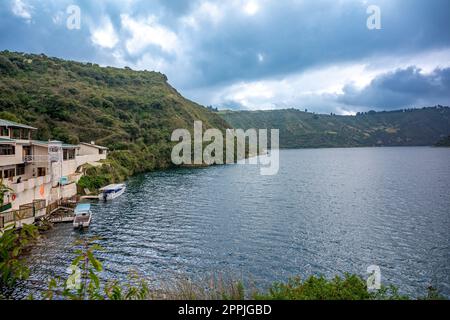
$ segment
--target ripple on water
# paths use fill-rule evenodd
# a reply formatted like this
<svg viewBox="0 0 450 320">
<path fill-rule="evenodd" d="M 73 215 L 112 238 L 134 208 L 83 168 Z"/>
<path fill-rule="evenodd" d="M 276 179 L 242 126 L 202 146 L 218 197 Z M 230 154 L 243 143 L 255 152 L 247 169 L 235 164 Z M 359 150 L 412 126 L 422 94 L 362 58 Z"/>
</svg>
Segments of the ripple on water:
<svg viewBox="0 0 450 320">
<path fill-rule="evenodd" d="M 102 237 L 101 243 L 106 250 L 98 255 L 106 267 L 102 277 L 125 279 L 132 269 L 145 276 L 158 279 L 179 274 L 195 277 L 216 272 L 229 273 L 252 280 L 261 286 L 296 275 L 323 274 L 329 276 L 349 272 L 364 275 L 368 265 L 377 264 L 381 266 L 383 281 L 398 285 L 403 293 L 423 295 L 429 284 L 439 288 L 443 294 L 450 296 L 450 238 L 450 196 L 450 150 L 433 148 L 378 148 L 368 149 L 281 150 L 280 174 L 271 177 L 260 176 L 257 166 L 226 166 L 195 170 L 187 169 L 145 174 L 130 179 L 126 194 L 114 202 L 94 204 L 93 225 L 84 233 L 74 232 L 70 225 L 60 225 L 47 234 L 47 238 L 33 249 L 28 261 L 33 271 L 32 279 L 16 288 L 15 296 L 24 296 L 31 290 L 43 287 L 49 276 L 62 275 L 73 257 L 71 244 L 77 239 L 97 235 Z"/>
</svg>

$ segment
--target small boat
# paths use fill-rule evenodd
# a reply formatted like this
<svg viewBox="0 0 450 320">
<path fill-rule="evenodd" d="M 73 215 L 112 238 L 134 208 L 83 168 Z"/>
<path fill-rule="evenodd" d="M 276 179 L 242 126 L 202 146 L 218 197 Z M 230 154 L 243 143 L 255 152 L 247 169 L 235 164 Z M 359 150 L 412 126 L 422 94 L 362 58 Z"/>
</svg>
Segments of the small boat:
<svg viewBox="0 0 450 320">
<path fill-rule="evenodd" d="M 113 184 L 100 189 L 101 193 L 99 195 L 99 200 L 107 201 L 112 200 L 120 196 L 125 192 L 126 188 L 125 184 Z"/>
<path fill-rule="evenodd" d="M 74 229 L 75 228 L 82 228 L 89 227 L 92 218 L 91 205 L 89 204 L 78 204 L 75 209 L 75 216 L 73 222 Z"/>
</svg>

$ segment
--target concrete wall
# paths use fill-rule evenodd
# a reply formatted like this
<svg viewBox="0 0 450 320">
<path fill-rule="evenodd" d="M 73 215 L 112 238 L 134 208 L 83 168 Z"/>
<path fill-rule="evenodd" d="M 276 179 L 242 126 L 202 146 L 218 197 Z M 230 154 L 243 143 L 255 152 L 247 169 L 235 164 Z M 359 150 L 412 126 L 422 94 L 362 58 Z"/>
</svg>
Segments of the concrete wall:
<svg viewBox="0 0 450 320">
<path fill-rule="evenodd" d="M 99 149 L 94 147 L 82 144 L 80 144 L 79 153 L 79 155 L 86 155 L 99 154 Z"/>
<path fill-rule="evenodd" d="M 26 204 L 31 203 L 35 200 L 43 199 L 48 201 L 52 192 L 52 182 L 46 182 L 50 180 L 50 176 L 46 177 L 41 177 L 37 179 L 29 179 L 34 182 L 27 181 L 20 184 L 19 188 L 21 189 L 17 190 L 18 186 L 17 184 L 8 184 L 9 187 L 12 187 L 13 190 L 18 191 L 23 190 L 20 192 L 14 192 L 16 198 L 13 202 L 11 196 L 10 197 L 12 204 L 12 209 L 19 209 L 20 206 Z M 32 187 L 30 186 L 35 185 Z"/>
<path fill-rule="evenodd" d="M 101 160 L 105 160 L 107 158 L 106 154 L 94 154 L 92 155 L 81 155 L 76 157 L 76 159 L 79 167 L 80 166 L 88 163 L 97 162 Z"/>
<path fill-rule="evenodd" d="M 48 150 L 47 146 L 34 145 L 32 151 L 34 158 L 32 163 L 27 163 L 25 167 L 25 174 L 21 176 L 21 182 L 17 183 L 19 176 L 15 176 L 13 180 L 5 180 L 4 183 L 13 190 L 8 197 L 5 197 L 5 203 L 11 202 L 13 210 L 18 209 L 22 205 L 31 203 L 35 200 L 41 199 L 46 200 L 47 205 L 55 202 L 63 198 L 71 198 L 77 194 L 77 188 L 76 183 L 83 174 L 76 173 L 77 168 L 88 163 L 94 163 L 107 158 L 106 152 L 100 155 L 97 148 L 85 147 L 97 151 L 97 153 L 76 156 L 76 159 L 49 164 L 48 159 Z M 14 167 L 18 164 L 23 163 L 22 154 L 22 145 L 16 146 L 16 155 L 10 158 L 2 156 L 0 166 L 5 166 L 5 159 L 10 160 L 11 166 Z M 59 182 L 61 177 L 69 177 L 70 184 L 59 187 Z M 38 167 L 46 168 L 46 176 L 41 177 L 37 177 Z M 12 200 L 14 194 L 15 200 Z"/>
<path fill-rule="evenodd" d="M 0 144 L 12 145 L 15 146 L 15 155 L 4 155 L 0 157 L 0 166 L 15 165 L 23 163 L 23 146 L 19 144 L 3 143 Z"/>
<path fill-rule="evenodd" d="M 63 198 L 70 198 L 76 195 L 77 193 L 77 185 L 74 183 L 72 183 L 61 187 L 62 197 Z"/>
<path fill-rule="evenodd" d="M 76 172 L 77 169 L 79 165 L 77 159 L 72 159 L 74 160 L 69 160 L 63 161 L 62 168 L 62 176 L 66 177 Z"/>
</svg>

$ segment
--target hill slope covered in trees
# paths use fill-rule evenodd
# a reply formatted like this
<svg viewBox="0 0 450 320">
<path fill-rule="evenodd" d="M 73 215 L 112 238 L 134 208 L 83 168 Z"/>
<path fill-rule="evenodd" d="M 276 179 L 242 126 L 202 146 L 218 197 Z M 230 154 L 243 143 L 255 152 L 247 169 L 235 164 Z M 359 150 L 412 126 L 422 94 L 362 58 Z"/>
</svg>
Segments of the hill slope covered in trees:
<svg viewBox="0 0 450 320">
<path fill-rule="evenodd" d="M 172 131 L 177 128 L 192 129 L 194 120 L 202 120 L 205 127 L 224 129 L 229 126 L 218 115 L 199 105 L 184 98 L 172 87 L 168 84 L 166 76 L 160 73 L 108 67 L 101 67 L 94 64 L 73 62 L 39 55 L 5 52 L 0 52 L 0 117 L 10 120 L 34 126 L 39 129 L 35 138 L 42 140 L 56 139 L 71 143 L 94 141 L 111 149 L 111 161 L 118 164 L 123 176 L 143 171 L 167 167 L 171 165 L 170 160 L 171 146 L 170 139 Z"/>
<path fill-rule="evenodd" d="M 95 182 L 96 187 L 107 181 L 117 181 L 137 172 L 170 167 L 171 146 L 170 137 L 173 129 L 184 128 L 192 130 L 194 120 L 202 120 L 205 127 L 224 129 L 230 126 L 243 129 L 256 128 L 280 129 L 280 145 L 285 148 L 324 147 L 393 146 L 432 145 L 450 134 L 450 107 L 440 107 L 412 110 L 361 114 L 357 116 L 318 115 L 293 109 L 269 111 L 226 111 L 216 112 L 183 98 L 168 82 L 166 76 L 161 73 L 99 66 L 95 64 L 74 62 L 45 56 L 4 51 L 0 53 L 0 118 L 35 126 L 39 129 L 35 138 L 41 140 L 56 139 L 71 143 L 94 141 L 111 149 L 110 166 L 102 169 L 92 168 L 92 176 L 101 176 L 104 180 Z"/>
<path fill-rule="evenodd" d="M 294 109 L 266 111 L 223 111 L 219 112 L 222 118 L 234 127 L 243 129 L 256 128 L 280 129 L 280 147 L 285 148 L 347 147 L 382 146 L 431 146 L 441 139 L 450 135 L 450 108 L 438 106 L 430 108 L 393 111 L 389 112 L 370 112 L 353 116 L 321 115 L 301 111 Z"/>
</svg>

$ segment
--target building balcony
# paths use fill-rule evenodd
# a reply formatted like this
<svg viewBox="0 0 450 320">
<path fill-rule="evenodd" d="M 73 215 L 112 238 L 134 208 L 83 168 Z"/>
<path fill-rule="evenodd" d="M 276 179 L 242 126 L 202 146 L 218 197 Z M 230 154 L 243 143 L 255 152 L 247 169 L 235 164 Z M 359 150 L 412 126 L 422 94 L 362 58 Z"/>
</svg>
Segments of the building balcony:
<svg viewBox="0 0 450 320">
<path fill-rule="evenodd" d="M 18 194 L 24 192 L 25 190 L 29 190 L 42 185 L 47 184 L 52 182 L 52 177 L 51 175 L 48 175 L 44 176 L 35 178 L 31 178 L 22 182 L 18 183 L 14 183 L 10 181 L 7 184 L 8 187 L 12 189 L 14 193 Z"/>
<path fill-rule="evenodd" d="M 26 163 L 32 163 L 33 161 L 33 156 L 31 155 L 24 155 L 23 158 L 23 162 Z"/>
<path fill-rule="evenodd" d="M 19 183 L 12 183 L 10 184 L 10 188 L 17 194 L 23 192 L 25 189 L 25 183 L 23 182 Z"/>
<path fill-rule="evenodd" d="M 23 158 L 23 162 L 26 163 L 47 163 L 49 160 L 49 156 L 47 155 L 24 155 Z"/>
<path fill-rule="evenodd" d="M 45 177 L 43 176 L 35 178 L 35 186 L 38 187 L 44 184 L 45 183 L 44 181 Z"/>
<path fill-rule="evenodd" d="M 36 180 L 35 178 L 31 178 L 24 182 L 25 184 L 25 189 L 28 190 L 33 189 L 36 185 Z"/>
<path fill-rule="evenodd" d="M 47 184 L 52 182 L 52 176 L 50 175 L 46 175 L 44 178 L 44 183 Z"/>
</svg>

